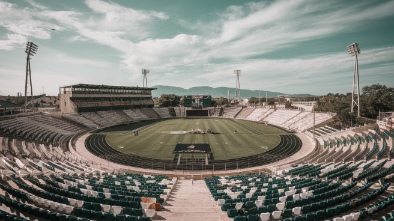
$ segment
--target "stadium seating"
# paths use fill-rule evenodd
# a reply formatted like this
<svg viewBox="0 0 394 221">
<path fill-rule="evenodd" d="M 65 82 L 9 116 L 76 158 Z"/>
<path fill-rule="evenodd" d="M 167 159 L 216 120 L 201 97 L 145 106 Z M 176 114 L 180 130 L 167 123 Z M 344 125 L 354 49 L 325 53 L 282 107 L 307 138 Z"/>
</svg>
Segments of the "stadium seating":
<svg viewBox="0 0 394 221">
<path fill-rule="evenodd" d="M 170 118 L 172 117 L 169 111 L 169 108 L 153 108 L 153 109 L 160 117 L 161 118 Z"/>
<path fill-rule="evenodd" d="M 0 128 L 0 135 L 24 139 L 30 141 L 35 141 L 45 143 L 49 143 L 58 144 L 62 142 L 65 138 L 74 134 L 84 129 L 79 127 L 58 119 L 45 115 L 40 114 L 28 117 L 21 117 L 13 119 L 1 121 Z"/>
<path fill-rule="evenodd" d="M 254 121 L 260 121 L 262 119 L 263 115 L 270 111 L 272 111 L 272 109 L 266 108 L 262 108 L 258 107 L 254 109 L 254 111 L 247 116 L 246 117 L 245 119 L 247 120 Z"/>
<path fill-rule="evenodd" d="M 234 118 L 242 109 L 242 107 L 236 107 L 234 108 L 226 108 L 225 107 L 224 112 L 222 117 L 225 118 Z"/>
<path fill-rule="evenodd" d="M 299 111 L 291 110 L 277 110 L 264 119 L 264 121 L 266 121 L 271 124 L 276 125 L 281 125 L 294 117 L 299 114 Z"/>
<path fill-rule="evenodd" d="M 161 214 L 160 209 L 173 190 L 176 180 L 163 175 L 145 175 L 133 173 L 108 173 L 108 168 L 93 163 L 76 153 L 70 137 L 90 130 L 143 120 L 172 117 L 167 109 L 110 110 L 84 113 L 80 115 L 65 115 L 63 119 L 41 114 L 0 121 L 0 176 L 0 199 L 1 205 L 0 220 L 32 220 L 40 218 L 46 220 L 150 220 Z M 394 167 L 389 160 L 394 152 L 392 145 L 393 131 L 358 128 L 358 132 L 347 130 L 338 131 L 328 127 L 316 128 L 318 135 L 318 143 L 314 151 L 300 160 L 291 163 L 296 164 L 270 175 L 262 174 L 236 175 L 207 178 L 205 182 L 214 200 L 218 202 L 218 210 L 223 210 L 223 215 L 235 220 L 392 220 L 394 216 L 391 212 L 394 202 L 393 193 L 389 183 L 393 181 Z M 279 161 L 287 158 L 299 150 L 302 145 L 301 141 L 296 135 L 280 135 L 280 141 L 276 148 L 261 154 L 228 160 L 212 160 L 208 166 L 197 167 L 192 169 L 204 171 L 244 169 Z M 281 127 L 304 131 L 309 129 L 311 113 L 280 109 L 244 108 L 250 110 L 224 111 L 226 117 L 268 122 Z M 113 162 L 137 167 L 170 171 L 180 169 L 174 161 L 161 161 L 131 154 L 124 154 L 111 148 L 105 141 L 104 135 L 94 134 L 86 138 L 86 147 L 93 154 Z M 320 114 L 319 121 L 329 118 L 331 114 Z M 70 140 L 69 149 L 60 144 Z M 242 127 L 242 121 L 232 120 Z"/>
<path fill-rule="evenodd" d="M 235 118 L 240 119 L 244 119 L 254 111 L 256 109 L 253 107 L 249 107 L 245 108 L 241 108 L 243 109 L 237 114 Z"/>
</svg>

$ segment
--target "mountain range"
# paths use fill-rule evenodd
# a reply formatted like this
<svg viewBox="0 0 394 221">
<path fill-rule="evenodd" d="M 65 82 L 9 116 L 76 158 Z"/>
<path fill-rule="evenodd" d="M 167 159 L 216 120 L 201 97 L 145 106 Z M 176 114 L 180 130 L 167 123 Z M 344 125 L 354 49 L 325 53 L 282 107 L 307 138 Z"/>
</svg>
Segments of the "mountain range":
<svg viewBox="0 0 394 221">
<path fill-rule="evenodd" d="M 210 95 L 215 98 L 222 97 L 228 97 L 228 91 L 230 91 L 230 97 L 234 98 L 235 94 L 235 88 L 223 87 L 219 87 L 215 88 L 207 86 L 202 86 L 194 87 L 186 89 L 179 87 L 170 86 L 156 85 L 151 88 L 158 88 L 152 91 L 152 97 L 159 97 L 163 94 L 174 94 L 179 96 L 188 95 Z M 259 98 L 259 91 L 261 97 L 265 97 L 267 92 L 267 97 L 277 97 L 278 95 L 299 96 L 313 96 L 308 94 L 298 94 L 296 95 L 280 93 L 281 92 L 263 91 L 255 90 L 241 89 L 240 93 L 241 97 L 246 98 L 255 97 Z"/>
</svg>

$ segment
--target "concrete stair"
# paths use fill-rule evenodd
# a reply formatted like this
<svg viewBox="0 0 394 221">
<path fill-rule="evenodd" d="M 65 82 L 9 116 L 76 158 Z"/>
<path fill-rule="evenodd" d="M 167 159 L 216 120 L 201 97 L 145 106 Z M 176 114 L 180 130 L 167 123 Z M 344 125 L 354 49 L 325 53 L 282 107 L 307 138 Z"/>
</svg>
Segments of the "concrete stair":
<svg viewBox="0 0 394 221">
<path fill-rule="evenodd" d="M 227 221 L 232 220 L 228 218 L 226 213 L 221 211 L 219 206 L 217 206 L 208 189 L 204 181 L 202 180 L 194 180 L 193 186 L 191 180 L 178 180 L 170 196 L 164 204 L 163 210 L 159 212 L 157 216 L 154 220 L 172 220 L 176 221 L 180 220 L 195 221 Z"/>
</svg>

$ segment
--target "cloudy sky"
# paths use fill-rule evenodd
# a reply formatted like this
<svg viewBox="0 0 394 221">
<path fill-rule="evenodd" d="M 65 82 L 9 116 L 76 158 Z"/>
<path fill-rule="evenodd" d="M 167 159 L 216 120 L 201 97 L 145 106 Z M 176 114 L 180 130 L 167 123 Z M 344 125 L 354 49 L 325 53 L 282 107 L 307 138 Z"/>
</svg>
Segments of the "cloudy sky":
<svg viewBox="0 0 394 221">
<path fill-rule="evenodd" d="M 394 1 L 344 0 L 280 0 L 276 1 L 204 0 L 164 0 L 120 0 L 116 1 L 90 0 L 81 1 L 77 0 L 27 0 L 11 1 L 0 0 L 0 95 L 15 95 L 24 90 L 26 56 L 25 49 L 27 41 L 31 41 L 39 46 L 38 51 L 31 61 L 34 95 L 44 91 L 48 94 L 56 96 L 59 86 L 81 83 L 134 86 L 142 86 L 141 68 L 150 69 L 147 86 L 166 85 L 188 88 L 195 86 L 235 87 L 234 70 L 242 70 L 240 84 L 243 89 L 268 90 L 291 94 L 304 93 L 319 95 L 331 92 L 345 93 L 352 91 L 353 69 L 353 58 L 347 54 L 346 46 L 354 42 L 359 44 L 361 51 L 359 57 L 360 87 L 376 83 L 394 87 Z"/>
</svg>

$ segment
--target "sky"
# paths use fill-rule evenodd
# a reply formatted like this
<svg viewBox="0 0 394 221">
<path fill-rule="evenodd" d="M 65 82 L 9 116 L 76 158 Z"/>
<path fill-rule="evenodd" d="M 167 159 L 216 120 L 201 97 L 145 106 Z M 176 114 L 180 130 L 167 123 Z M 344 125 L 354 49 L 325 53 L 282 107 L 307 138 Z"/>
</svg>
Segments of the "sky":
<svg viewBox="0 0 394 221">
<path fill-rule="evenodd" d="M 141 69 L 149 69 L 148 86 L 164 85 L 188 88 L 196 86 L 235 87 L 237 81 L 233 70 L 241 70 L 240 83 L 241 89 L 265 90 L 291 94 L 304 94 L 323 95 L 329 93 L 346 93 L 352 91 L 354 58 L 348 54 L 346 47 L 355 42 L 359 44 L 361 52 L 358 56 L 360 81 L 360 87 L 377 83 L 394 87 L 394 0 L 329 0 L 274 0 L 252 1 L 230 0 L 115 0 L 66 0 L 0 0 L 0 95 L 16 95 L 24 90 L 26 67 L 26 43 L 30 41 L 38 45 L 38 52 L 30 59 L 34 94 L 57 95 L 60 86 L 82 83 L 124 86 L 142 86 Z"/>
</svg>

